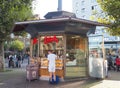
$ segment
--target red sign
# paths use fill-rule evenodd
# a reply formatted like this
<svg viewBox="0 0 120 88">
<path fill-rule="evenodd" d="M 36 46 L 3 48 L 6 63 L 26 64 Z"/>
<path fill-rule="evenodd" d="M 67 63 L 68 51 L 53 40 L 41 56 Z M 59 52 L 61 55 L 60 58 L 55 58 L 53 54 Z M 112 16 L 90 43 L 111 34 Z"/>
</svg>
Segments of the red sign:
<svg viewBox="0 0 120 88">
<path fill-rule="evenodd" d="M 38 41 L 37 38 L 34 38 L 33 40 L 33 44 L 37 44 Z"/>
<path fill-rule="evenodd" d="M 49 37 L 46 36 L 44 39 L 44 44 L 48 44 L 49 43 L 54 42 L 58 43 L 58 38 L 55 37 L 57 36 Z"/>
</svg>

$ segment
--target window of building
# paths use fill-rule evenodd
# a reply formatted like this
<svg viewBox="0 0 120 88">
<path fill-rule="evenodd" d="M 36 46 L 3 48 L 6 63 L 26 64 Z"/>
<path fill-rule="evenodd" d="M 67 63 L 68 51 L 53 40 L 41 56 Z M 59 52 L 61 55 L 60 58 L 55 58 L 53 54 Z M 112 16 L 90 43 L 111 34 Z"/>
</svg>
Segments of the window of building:
<svg viewBox="0 0 120 88">
<path fill-rule="evenodd" d="M 97 9 L 97 5 L 95 5 L 91 6 L 91 8 L 92 10 L 96 10 Z"/>
<path fill-rule="evenodd" d="M 92 3 L 96 2 L 96 0 L 91 0 Z"/>
<path fill-rule="evenodd" d="M 85 18 L 85 15 L 83 15 L 82 18 Z"/>
<path fill-rule="evenodd" d="M 94 10 L 94 6 L 92 6 L 91 9 Z"/>
<path fill-rule="evenodd" d="M 85 12 L 85 8 L 82 8 L 81 11 L 83 14 Z"/>
<path fill-rule="evenodd" d="M 85 3 L 85 1 L 83 0 L 81 1 L 81 5 L 84 5 Z"/>
<path fill-rule="evenodd" d="M 78 1 L 77 3 L 76 1 L 76 7 L 80 6 L 79 5 Z"/>
</svg>

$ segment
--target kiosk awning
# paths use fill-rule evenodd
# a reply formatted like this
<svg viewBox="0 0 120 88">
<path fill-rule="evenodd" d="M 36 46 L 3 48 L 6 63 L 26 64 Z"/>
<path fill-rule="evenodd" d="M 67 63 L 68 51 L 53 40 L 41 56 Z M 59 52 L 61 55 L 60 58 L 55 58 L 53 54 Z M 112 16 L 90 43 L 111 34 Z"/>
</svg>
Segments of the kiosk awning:
<svg viewBox="0 0 120 88">
<path fill-rule="evenodd" d="M 48 32 L 61 32 L 66 33 L 79 34 L 86 35 L 86 33 L 90 30 L 95 30 L 96 26 L 103 26 L 103 24 L 93 21 L 91 21 L 83 19 L 68 17 L 62 17 L 64 18 L 60 18 L 46 19 L 36 20 L 32 21 L 16 22 L 13 29 L 13 32 L 24 31 L 25 31 L 31 34 L 31 36 L 34 36 L 39 33 Z"/>
</svg>

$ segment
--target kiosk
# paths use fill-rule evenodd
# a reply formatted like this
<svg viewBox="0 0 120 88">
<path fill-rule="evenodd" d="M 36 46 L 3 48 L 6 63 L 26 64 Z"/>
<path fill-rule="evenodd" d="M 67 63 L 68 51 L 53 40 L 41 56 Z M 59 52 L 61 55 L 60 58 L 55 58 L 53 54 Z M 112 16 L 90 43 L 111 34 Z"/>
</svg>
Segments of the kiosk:
<svg viewBox="0 0 120 88">
<path fill-rule="evenodd" d="M 87 20 L 78 18 L 75 17 L 75 14 L 69 12 L 61 11 L 58 11 L 54 12 L 49 12 L 46 16 L 45 14 L 46 19 L 42 19 L 33 21 L 17 22 L 16 22 L 14 27 L 13 32 L 23 31 L 23 30 L 31 34 L 31 38 L 30 55 L 32 59 L 35 54 L 38 58 L 39 64 L 40 65 L 39 70 L 39 75 L 40 79 L 43 79 L 48 80 L 48 76 L 49 76 L 48 70 L 47 51 L 49 50 L 53 50 L 56 54 L 58 57 L 58 59 L 56 61 L 56 73 L 60 78 L 64 80 L 67 78 L 80 78 L 87 77 L 89 74 L 88 61 L 89 63 L 89 53 L 88 42 L 87 33 L 94 33 L 96 26 L 100 26 L 103 25 L 97 22 Z"/>
</svg>

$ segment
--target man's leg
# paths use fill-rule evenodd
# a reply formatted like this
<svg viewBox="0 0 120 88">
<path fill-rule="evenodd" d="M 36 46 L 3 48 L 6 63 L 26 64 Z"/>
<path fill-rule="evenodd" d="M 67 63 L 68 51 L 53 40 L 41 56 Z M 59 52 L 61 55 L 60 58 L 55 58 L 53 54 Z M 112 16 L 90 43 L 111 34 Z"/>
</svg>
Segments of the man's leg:
<svg viewBox="0 0 120 88">
<path fill-rule="evenodd" d="M 52 81 L 52 72 L 49 72 L 49 80 Z"/>
<path fill-rule="evenodd" d="M 54 71 L 53 73 L 54 81 L 56 81 L 56 75 Z"/>
<path fill-rule="evenodd" d="M 56 72 L 56 67 L 54 65 L 53 72 L 54 81 L 56 81 L 56 75 L 55 70 Z"/>
<path fill-rule="evenodd" d="M 49 71 L 49 80 L 52 81 L 52 71 L 50 65 L 48 69 Z"/>
</svg>

